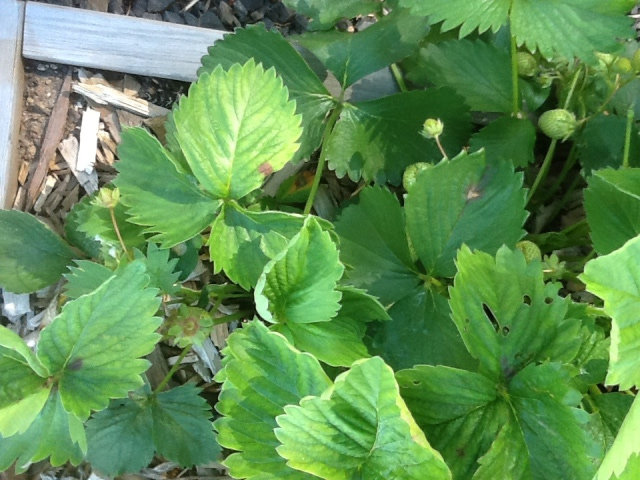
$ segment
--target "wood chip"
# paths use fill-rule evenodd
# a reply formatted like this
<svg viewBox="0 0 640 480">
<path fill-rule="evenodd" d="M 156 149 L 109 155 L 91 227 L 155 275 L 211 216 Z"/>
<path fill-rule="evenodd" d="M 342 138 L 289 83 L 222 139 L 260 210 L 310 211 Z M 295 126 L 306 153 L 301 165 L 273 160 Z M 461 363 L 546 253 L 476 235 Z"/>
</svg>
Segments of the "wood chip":
<svg viewBox="0 0 640 480">
<path fill-rule="evenodd" d="M 79 147 L 77 139 L 71 135 L 60 144 L 59 151 L 69 166 L 72 172 L 82 186 L 88 194 L 91 194 L 98 189 L 98 176 L 94 169 L 91 174 L 77 169 L 77 164 Z"/>
<path fill-rule="evenodd" d="M 69 97 L 71 86 L 71 72 L 69 71 L 66 76 L 61 88 L 57 99 L 47 125 L 36 168 L 28 183 L 27 190 L 26 209 L 33 207 L 41 192 L 46 179 L 50 162 L 54 160 L 56 150 L 63 136 L 69 107 Z"/>
<path fill-rule="evenodd" d="M 77 170 L 84 172 L 90 175 L 93 172 L 96 159 L 97 150 L 98 134 L 100 122 L 100 113 L 96 110 L 87 107 L 86 111 L 83 113 L 81 125 L 79 145 L 76 167 Z"/>
<path fill-rule="evenodd" d="M 42 189 L 33 206 L 34 212 L 40 212 L 47 198 L 52 191 L 56 184 L 57 180 L 54 176 L 50 175 L 46 177 L 45 184 L 43 189 Z"/>
<path fill-rule="evenodd" d="M 74 83 L 72 87 L 73 91 L 82 95 L 101 105 L 111 105 L 141 116 L 146 118 L 166 115 L 170 110 L 153 104 L 145 100 L 131 97 L 120 91 L 112 87 L 101 84 L 89 85 L 91 84 Z"/>
</svg>

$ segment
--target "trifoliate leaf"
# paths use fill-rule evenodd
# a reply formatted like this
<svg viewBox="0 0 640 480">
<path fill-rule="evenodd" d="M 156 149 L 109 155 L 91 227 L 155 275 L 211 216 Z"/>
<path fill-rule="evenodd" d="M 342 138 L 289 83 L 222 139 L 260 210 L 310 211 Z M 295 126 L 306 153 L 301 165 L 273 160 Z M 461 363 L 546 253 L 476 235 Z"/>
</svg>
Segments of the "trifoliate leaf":
<svg viewBox="0 0 640 480">
<path fill-rule="evenodd" d="M 338 2 L 330 0 L 284 0 L 283 2 L 290 8 L 312 19 L 308 27 L 311 30 L 321 30 L 331 28 L 340 20 L 344 18 L 352 18 L 364 14 L 368 14 L 380 11 L 381 4 L 376 0 L 345 0 Z"/>
<path fill-rule="evenodd" d="M 543 478 L 547 479 L 592 478 L 594 467 L 592 460 L 597 457 L 598 452 L 583 426 L 589 415 L 575 407 L 580 401 L 580 393 L 571 387 L 570 377 L 559 363 L 550 363 L 538 366 L 530 365 L 515 375 L 511 381 L 498 383 L 480 374 L 442 367 L 420 366 L 397 373 L 402 395 L 432 445 L 441 452 L 456 478 L 502 479 Z"/>
<path fill-rule="evenodd" d="M 289 101 L 287 91 L 273 69 L 266 71 L 251 60 L 243 66 L 236 65 L 226 71 L 219 67 L 209 73 L 202 74 L 196 83 L 191 86 L 188 96 L 182 98 L 173 115 L 177 130 L 177 139 L 194 175 L 205 190 L 217 198 L 226 199 L 239 199 L 261 186 L 267 176 L 283 167 L 292 157 L 299 147 L 297 141 L 301 134 L 301 117 L 295 114 L 295 102 Z"/>
<path fill-rule="evenodd" d="M 320 80 L 294 48 L 277 31 L 269 31 L 261 24 L 248 26 L 229 35 L 209 48 L 209 54 L 201 59 L 203 66 L 199 71 L 199 75 L 205 72 L 211 72 L 219 65 L 228 70 L 235 64 L 243 64 L 253 58 L 256 63 L 260 63 L 267 69 L 274 67 L 288 89 L 290 98 L 296 102 L 296 112 L 302 116 L 303 131 L 300 140 L 300 148 L 294 158 L 298 160 L 308 158 L 320 145 L 323 133 L 325 115 L 334 107 L 335 102 Z"/>
<path fill-rule="evenodd" d="M 541 263 L 534 261 L 527 264 L 521 251 L 502 247 L 494 258 L 482 252 L 473 252 L 464 245 L 457 256 L 458 272 L 450 289 L 450 302 L 454 320 L 469 351 L 480 363 L 482 373 L 491 378 L 509 380 L 516 373 L 532 362 L 571 360 L 578 352 L 581 340 L 577 334 L 581 326 L 578 320 L 567 319 L 568 302 L 556 295 L 560 285 L 544 284 Z M 568 326 L 562 324 L 570 322 Z"/>
<path fill-rule="evenodd" d="M 101 410 L 107 406 L 109 399 L 124 397 L 129 392 L 142 384 L 141 374 L 148 368 L 148 362 L 140 358 L 152 351 L 160 336 L 154 332 L 160 324 L 160 319 L 154 317 L 160 302 L 156 296 L 157 290 L 145 288 L 149 280 L 143 264 L 137 261 L 131 263 L 118 275 L 110 279 L 92 293 L 67 303 L 58 317 L 42 331 L 38 353 L 38 357 L 51 374 L 59 377 L 59 391 L 66 410 L 85 420 L 92 410 Z"/>
<path fill-rule="evenodd" d="M 501 112 L 509 112 L 513 109 L 512 100 L 511 65 L 508 49 L 504 50 L 494 45 L 479 41 L 456 40 L 429 45 L 421 50 L 419 68 L 424 71 L 429 80 L 437 86 L 448 86 L 454 89 L 474 111 Z"/>
<path fill-rule="evenodd" d="M 179 258 L 170 259 L 170 249 L 159 249 L 157 245 L 153 243 L 148 243 L 147 247 L 146 256 L 136 249 L 135 258 L 142 261 L 145 264 L 146 272 L 150 277 L 149 288 L 157 288 L 164 294 L 172 295 L 179 291 L 180 287 L 176 284 L 181 273 L 174 271 Z"/>
<path fill-rule="evenodd" d="M 637 433 L 640 428 L 640 397 L 637 396 L 623 423 L 611 449 L 608 451 L 597 472 L 594 480 L 612 480 L 614 477 L 620 480 L 631 480 L 636 477 L 640 472 L 640 445 L 638 444 Z"/>
<path fill-rule="evenodd" d="M 604 299 L 604 310 L 612 318 L 610 360 L 606 383 L 610 385 L 619 385 L 620 390 L 626 390 L 634 386 L 640 385 L 640 321 L 637 312 L 640 302 L 640 270 L 638 266 L 637 259 L 640 254 L 640 236 L 629 241 L 619 249 L 605 256 L 588 261 L 581 279 L 587 286 L 587 290 Z"/>
<path fill-rule="evenodd" d="M 484 148 L 487 165 L 503 161 L 511 162 L 516 167 L 526 167 L 534 161 L 534 146 L 536 138 L 536 129 L 529 120 L 510 117 L 501 117 L 472 136 L 470 143 L 470 150 L 474 152 Z"/>
<path fill-rule="evenodd" d="M 66 242 L 43 223 L 38 220 L 33 216 L 20 211 L 0 210 L 0 286 L 14 293 L 28 293 L 36 291 L 57 282 L 70 264 L 77 256 Z"/>
<path fill-rule="evenodd" d="M 308 217 L 299 233 L 295 235 L 283 251 L 275 256 L 266 266 L 256 285 L 255 294 L 256 308 L 259 314 L 266 320 L 273 323 L 284 323 L 288 324 L 321 322 L 328 321 L 335 316 L 339 308 L 341 294 L 336 288 L 337 282 L 341 277 L 345 267 L 339 261 L 337 249 L 328 232 L 324 232 L 318 222 L 312 217 Z"/>
<path fill-rule="evenodd" d="M 151 409 L 153 421 L 153 440 L 160 455 L 185 467 L 204 464 L 216 460 L 221 450 L 216 441 L 210 419 L 210 409 L 204 398 L 199 395 L 200 390 L 192 384 L 186 384 L 161 393 L 151 400 Z"/>
<path fill-rule="evenodd" d="M 116 168 L 120 173 L 114 182 L 122 191 L 122 202 L 129 207 L 130 221 L 146 227 L 146 232 L 156 234 L 150 238 L 166 247 L 170 247 L 194 237 L 210 224 L 220 205 L 219 201 L 201 191 L 187 175 L 178 171 L 159 142 L 144 130 L 135 128 L 125 130 L 122 134 L 122 141 L 118 149 L 120 161 L 116 163 Z"/>
<path fill-rule="evenodd" d="M 589 179 L 589 186 L 584 192 L 584 203 L 594 249 L 599 255 L 606 255 L 621 247 L 629 240 L 640 234 L 640 169 L 625 168 L 620 170 L 607 169 L 596 171 Z"/>
<path fill-rule="evenodd" d="M 389 310 L 391 320 L 376 327 L 372 345 L 375 353 L 382 356 L 389 365 L 396 370 L 412 367 L 419 364 L 438 365 L 472 369 L 476 363 L 469 354 L 451 317 L 451 311 L 445 297 L 422 285 L 406 292 L 406 296 L 395 303 Z"/>
<path fill-rule="evenodd" d="M 470 131 L 470 117 L 463 100 L 449 89 L 431 89 L 427 91 L 412 91 L 389 96 L 374 100 L 345 105 L 325 147 L 330 168 L 334 169 L 340 178 L 346 174 L 354 181 L 362 180 L 400 185 L 403 171 L 408 165 L 421 161 L 435 162 L 441 160 L 442 155 L 435 142 L 420 135 L 424 121 L 428 118 L 439 118 L 444 124 L 444 132 L 440 138 L 444 150 L 451 155 L 457 154 L 467 142 Z"/>
<path fill-rule="evenodd" d="M 276 417 L 284 412 L 284 406 L 298 404 L 301 399 L 309 395 L 319 395 L 332 384 L 317 360 L 312 355 L 301 353 L 294 348 L 279 334 L 270 331 L 259 321 L 253 321 L 231 335 L 226 348 L 224 369 L 218 374 L 217 380 L 225 380 L 216 407 L 223 416 L 214 423 L 220 445 L 239 452 L 231 454 L 223 462 L 230 470 L 233 477 L 254 479 L 265 478 L 300 479 L 313 478 L 290 468 L 275 450 L 279 443 L 275 435 Z"/>
<path fill-rule="evenodd" d="M 386 479 L 391 478 L 408 480 L 417 478 L 450 479 L 451 474 L 439 453 L 431 447 L 410 414 L 400 395 L 391 369 L 378 357 L 356 362 L 349 371 L 337 377 L 334 385 L 321 396 L 303 399 L 298 406 L 285 406 L 285 414 L 277 418 L 279 428 L 274 431 L 282 446 L 277 448 L 278 453 L 286 459 L 289 466 L 323 478 L 349 478 Z"/>
<path fill-rule="evenodd" d="M 420 0 L 400 0 L 400 6 L 410 8 L 415 15 L 428 15 L 432 25 L 444 21 L 441 28 L 445 31 L 460 26 L 459 37 L 465 37 L 477 28 L 480 33 L 490 29 L 495 32 L 501 27 L 509 22 L 511 31 L 519 45 L 525 44 L 530 51 L 539 50 L 546 57 L 560 56 L 570 59 L 578 57 L 586 61 L 596 62 L 595 51 L 607 52 L 614 51 L 618 46 L 618 38 L 628 38 L 632 35 L 631 24 L 618 6 L 609 8 L 602 2 L 594 0 L 538 0 L 534 2 L 527 0 L 488 0 L 481 2 L 470 2 L 466 0 L 431 0 L 427 2 Z"/>
<path fill-rule="evenodd" d="M 279 212 L 254 212 L 244 209 L 238 205 L 230 202 L 225 205 L 213 224 L 209 240 L 210 251 L 216 273 L 223 270 L 230 279 L 247 290 L 255 287 L 265 265 L 286 247 L 291 238 L 299 232 L 302 227 L 304 220 L 304 216 Z"/>
<path fill-rule="evenodd" d="M 72 414 L 66 412 L 62 404 L 59 393 L 55 392 L 50 395 L 43 409 L 30 426 L 24 433 L 5 438 L 0 437 L 0 471 L 5 471 L 15 462 L 16 473 L 22 473 L 33 463 L 50 457 L 51 466 L 60 466 L 68 461 L 77 466 L 82 460 L 87 447 L 82 422 Z M 74 440 L 70 432 L 79 432 L 81 438 Z"/>
<path fill-rule="evenodd" d="M 428 24 L 424 18 L 411 15 L 407 10 L 397 9 L 366 29 L 356 34 L 335 31 L 308 33 L 296 38 L 296 42 L 308 49 L 334 74 L 344 89 L 362 78 L 406 57 L 415 51 L 419 42 L 428 33 Z"/>
<path fill-rule="evenodd" d="M 525 233 L 522 227 L 528 214 L 525 209 L 525 192 L 522 188 L 522 174 L 514 173 L 513 166 L 505 162 L 495 165 L 486 165 L 483 152 L 468 155 L 462 154 L 450 161 L 445 161 L 419 174 L 413 187 L 407 196 L 405 206 L 408 233 L 415 251 L 430 275 L 449 277 L 455 274 L 454 258 L 457 250 L 463 244 L 492 254 L 503 244 L 513 246 Z"/>
<path fill-rule="evenodd" d="M 335 225 L 336 232 L 340 238 L 340 258 L 347 268 L 346 281 L 354 286 L 365 289 L 372 295 L 380 299 L 383 305 L 387 305 L 401 299 L 418 284 L 420 280 L 414 268 L 405 232 L 404 213 L 396 197 L 386 189 L 375 187 L 371 187 L 363 189 L 355 203 L 343 210 Z"/>
<path fill-rule="evenodd" d="M 68 283 L 65 286 L 65 294 L 72 300 L 78 298 L 83 295 L 91 293 L 115 274 L 112 270 L 98 263 L 85 260 L 75 260 L 76 266 L 69 266 L 69 273 L 64 276 Z"/>
<path fill-rule="evenodd" d="M 139 404 L 128 398 L 112 401 L 110 407 L 97 413 L 87 422 L 87 433 L 88 445 L 87 460 L 105 475 L 114 476 L 126 473 L 136 473 L 149 464 L 153 458 L 155 447 L 152 439 L 153 425 L 151 410 L 145 403 Z"/>
<path fill-rule="evenodd" d="M 579 148 L 579 160 L 586 176 L 590 175 L 593 171 L 610 167 L 616 169 L 620 168 L 623 163 L 627 119 L 623 116 L 610 114 L 606 115 L 601 114 L 587 122 L 577 141 Z M 631 127 L 629 159 L 629 167 L 640 167 L 640 143 L 638 139 L 638 131 L 634 123 Z"/>
</svg>

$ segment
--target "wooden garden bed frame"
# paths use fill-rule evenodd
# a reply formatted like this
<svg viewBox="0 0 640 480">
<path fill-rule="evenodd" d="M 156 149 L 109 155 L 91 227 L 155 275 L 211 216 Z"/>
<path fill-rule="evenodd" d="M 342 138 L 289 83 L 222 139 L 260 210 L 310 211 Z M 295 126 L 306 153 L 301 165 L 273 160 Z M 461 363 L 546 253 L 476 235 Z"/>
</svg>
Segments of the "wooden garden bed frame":
<svg viewBox="0 0 640 480">
<path fill-rule="evenodd" d="M 192 81 L 196 79 L 201 57 L 207 53 L 207 47 L 224 36 L 226 32 L 137 18 L 19 0 L 0 0 L 0 208 L 11 208 L 17 185 L 17 175 L 19 166 L 18 145 L 24 87 L 22 58 L 28 59 L 185 81 Z"/>
</svg>

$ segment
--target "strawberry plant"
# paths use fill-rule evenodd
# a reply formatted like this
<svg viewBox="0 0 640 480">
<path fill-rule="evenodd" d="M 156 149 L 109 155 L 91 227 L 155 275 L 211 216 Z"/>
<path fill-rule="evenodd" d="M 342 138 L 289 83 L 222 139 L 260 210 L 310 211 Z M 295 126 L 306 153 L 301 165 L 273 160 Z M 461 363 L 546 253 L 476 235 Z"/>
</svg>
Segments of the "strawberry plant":
<svg viewBox="0 0 640 480">
<path fill-rule="evenodd" d="M 187 467 L 221 460 L 233 478 L 562 479 L 636 478 L 640 473 L 639 363 L 640 147 L 637 130 L 640 53 L 626 14 L 634 2 L 490 0 L 479 4 L 466 1 L 286 1 L 311 19 L 309 33 L 288 40 L 258 25 L 239 30 L 210 47 L 196 81 L 167 118 L 165 144 L 140 127 L 123 131 L 115 182 L 77 204 L 67 219 L 64 239 L 27 213 L 0 211 L 0 286 L 14 293 L 31 293 L 61 280 L 60 310 L 33 349 L 7 327 L 0 327 L 0 469 L 25 470 L 30 463 L 49 457 L 52 465 L 86 460 L 107 476 L 140 470 L 157 455 Z M 198 352 L 216 324 L 236 322 L 214 380 L 168 387 L 181 361 L 191 351 Z M 151 385 L 145 358 L 161 342 L 181 350 L 177 363 L 159 383 Z M 355 34 L 333 28 L 340 19 L 371 14 L 378 20 Z M 392 72 L 399 91 L 381 93 L 366 86 L 381 68 Z M 269 195 L 265 186 L 289 164 L 303 166 Z M 202 258 L 210 267 L 209 276 L 193 274 Z M 218 384 L 214 399 L 201 391 Z"/>
</svg>

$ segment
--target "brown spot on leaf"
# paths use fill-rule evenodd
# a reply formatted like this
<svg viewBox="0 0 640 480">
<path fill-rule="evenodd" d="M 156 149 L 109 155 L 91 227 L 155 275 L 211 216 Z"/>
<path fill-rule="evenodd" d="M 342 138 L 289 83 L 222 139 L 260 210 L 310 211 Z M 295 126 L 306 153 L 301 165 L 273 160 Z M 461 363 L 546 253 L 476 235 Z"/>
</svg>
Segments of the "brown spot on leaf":
<svg viewBox="0 0 640 480">
<path fill-rule="evenodd" d="M 264 176 L 266 177 L 270 175 L 274 172 L 273 168 L 269 162 L 264 162 L 258 167 L 258 171 Z"/>
<path fill-rule="evenodd" d="M 466 201 L 468 202 L 476 199 L 481 197 L 483 192 L 481 191 L 477 185 L 470 185 L 466 192 Z"/>
</svg>

